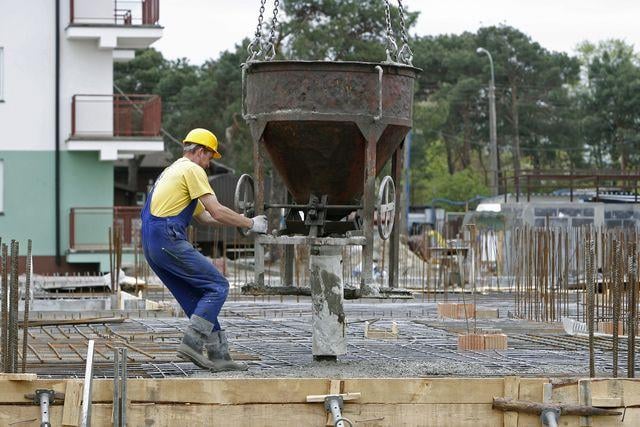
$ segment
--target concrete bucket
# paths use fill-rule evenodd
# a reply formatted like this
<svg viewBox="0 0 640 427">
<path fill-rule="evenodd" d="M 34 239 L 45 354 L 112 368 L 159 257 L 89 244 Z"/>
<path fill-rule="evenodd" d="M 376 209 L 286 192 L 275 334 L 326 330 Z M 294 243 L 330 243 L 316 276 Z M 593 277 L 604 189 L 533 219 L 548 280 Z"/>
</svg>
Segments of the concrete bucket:
<svg viewBox="0 0 640 427">
<path fill-rule="evenodd" d="M 393 226 L 398 221 L 400 196 L 394 187 L 402 175 L 403 141 L 412 124 L 413 85 L 418 69 L 398 63 L 331 62 L 319 61 L 249 61 L 243 68 L 243 116 L 252 130 L 255 185 L 249 175 L 242 176 L 236 188 L 235 207 L 246 214 L 261 213 L 273 208 L 288 208 L 293 212 L 304 212 L 303 216 L 287 215 L 285 228 L 272 234 L 255 238 L 255 285 L 264 286 L 264 251 L 266 245 L 286 245 L 283 282 L 292 283 L 293 261 L 293 245 L 310 245 L 309 274 L 312 305 L 312 349 L 315 360 L 333 360 L 346 353 L 345 318 L 343 305 L 344 285 L 342 281 L 342 246 L 353 245 L 362 246 L 363 264 L 359 294 L 377 294 L 379 285 L 372 280 L 374 229 L 376 223 L 382 239 L 391 239 L 389 253 L 390 264 L 389 285 L 396 285 L 399 235 L 398 228 Z M 282 179 L 295 203 L 275 205 L 264 203 L 264 175 L 263 152 L 267 154 Z M 391 175 L 383 178 L 376 196 L 375 179 L 392 158 Z M 347 215 L 357 210 L 355 217 Z"/>
<path fill-rule="evenodd" d="M 338 219 L 351 209 L 347 207 L 360 204 L 364 189 L 365 168 L 375 169 L 376 176 L 402 142 L 412 125 L 413 84 L 418 70 L 410 66 L 387 63 L 304 61 L 249 62 L 245 68 L 243 89 L 244 93 L 243 115 L 249 124 L 254 141 L 262 143 L 271 161 L 297 204 L 308 204 L 311 195 L 326 196 L 328 205 L 346 205 L 344 210 L 336 209 L 327 212 L 327 219 Z M 375 155 L 368 157 L 375 164 L 367 164 L 366 146 L 368 141 L 375 145 Z"/>
</svg>

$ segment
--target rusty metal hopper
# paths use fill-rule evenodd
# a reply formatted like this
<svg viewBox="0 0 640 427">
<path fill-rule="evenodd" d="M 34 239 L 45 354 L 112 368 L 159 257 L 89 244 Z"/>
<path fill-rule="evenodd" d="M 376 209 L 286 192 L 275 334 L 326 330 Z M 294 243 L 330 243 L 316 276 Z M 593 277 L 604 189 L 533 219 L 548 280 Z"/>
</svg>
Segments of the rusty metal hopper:
<svg viewBox="0 0 640 427">
<path fill-rule="evenodd" d="M 335 205 L 351 205 L 359 203 L 363 192 L 366 141 L 373 141 L 376 145 L 375 167 L 377 175 L 410 130 L 412 123 L 413 85 L 418 69 L 398 64 L 350 62 L 299 61 L 250 62 L 245 69 L 243 113 L 250 126 L 254 140 L 262 142 L 274 165 L 297 204 L 307 204 L 310 194 L 328 195 L 328 203 Z"/>
</svg>

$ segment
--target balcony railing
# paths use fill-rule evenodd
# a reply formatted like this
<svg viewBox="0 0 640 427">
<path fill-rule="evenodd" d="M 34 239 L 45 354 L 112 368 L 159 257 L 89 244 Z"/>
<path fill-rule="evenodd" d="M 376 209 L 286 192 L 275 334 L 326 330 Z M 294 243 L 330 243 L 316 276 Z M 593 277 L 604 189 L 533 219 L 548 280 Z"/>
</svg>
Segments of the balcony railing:
<svg viewBox="0 0 640 427">
<path fill-rule="evenodd" d="M 140 25 L 158 25 L 159 17 L 159 0 L 70 0 L 70 24 L 119 25 L 125 26 Z"/>
<path fill-rule="evenodd" d="M 114 207 L 75 207 L 70 209 L 69 224 L 69 250 L 74 251 L 105 251 L 109 249 L 109 230 L 119 228 L 123 249 L 132 249 L 135 245 L 140 245 L 141 207 L 137 206 L 116 206 Z"/>
<path fill-rule="evenodd" d="M 156 95 L 83 95 L 79 94 L 72 97 L 72 116 L 71 137 L 156 137 L 160 135 L 162 106 L 160 97 Z"/>
</svg>

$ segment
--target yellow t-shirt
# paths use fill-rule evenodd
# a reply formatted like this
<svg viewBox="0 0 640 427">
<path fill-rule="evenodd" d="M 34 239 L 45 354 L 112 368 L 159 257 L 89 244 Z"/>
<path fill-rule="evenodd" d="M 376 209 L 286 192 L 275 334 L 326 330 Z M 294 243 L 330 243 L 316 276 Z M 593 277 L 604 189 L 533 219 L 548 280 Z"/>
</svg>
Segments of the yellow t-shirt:
<svg viewBox="0 0 640 427">
<path fill-rule="evenodd" d="M 166 217 L 178 215 L 181 211 L 187 207 L 192 200 L 206 194 L 215 194 L 210 185 L 205 170 L 197 164 L 184 157 L 177 160 L 165 169 L 156 182 L 151 202 L 151 214 L 158 217 Z M 196 216 L 204 211 L 204 207 L 199 200 L 193 215 Z"/>
</svg>

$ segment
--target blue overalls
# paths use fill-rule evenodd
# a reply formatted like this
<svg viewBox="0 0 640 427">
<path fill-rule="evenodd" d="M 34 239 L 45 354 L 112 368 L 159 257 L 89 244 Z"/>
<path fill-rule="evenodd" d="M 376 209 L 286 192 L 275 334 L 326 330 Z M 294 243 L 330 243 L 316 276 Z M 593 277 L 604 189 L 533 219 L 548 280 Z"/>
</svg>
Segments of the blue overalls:
<svg viewBox="0 0 640 427">
<path fill-rule="evenodd" d="M 196 250 L 186 239 L 186 230 L 198 203 L 197 199 L 192 200 L 188 206 L 176 216 L 168 217 L 156 217 L 150 213 L 150 204 L 154 190 L 152 189 L 148 196 L 141 214 L 142 224 L 142 242 L 144 254 L 150 266 L 176 299 L 189 318 L 193 313 L 205 319 L 214 325 L 213 331 L 221 329 L 217 319 L 219 313 L 228 295 L 229 285 L 228 281 L 214 266 L 212 262 Z"/>
</svg>

